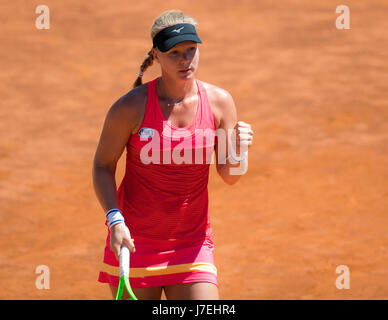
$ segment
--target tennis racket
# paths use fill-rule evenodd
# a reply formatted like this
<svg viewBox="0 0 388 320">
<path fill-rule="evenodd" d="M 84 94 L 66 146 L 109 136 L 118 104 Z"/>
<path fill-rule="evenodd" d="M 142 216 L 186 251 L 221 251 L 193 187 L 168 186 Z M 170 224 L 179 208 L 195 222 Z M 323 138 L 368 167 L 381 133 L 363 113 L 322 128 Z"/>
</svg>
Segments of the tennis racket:
<svg viewBox="0 0 388 320">
<path fill-rule="evenodd" d="M 129 298 L 126 300 L 138 300 L 132 290 L 130 284 L 129 280 L 130 258 L 130 252 L 128 247 L 126 246 L 122 246 L 120 252 L 120 264 L 119 283 L 117 292 L 116 296 L 116 300 L 122 300 L 123 293 L 125 288 L 129 295 Z"/>
</svg>

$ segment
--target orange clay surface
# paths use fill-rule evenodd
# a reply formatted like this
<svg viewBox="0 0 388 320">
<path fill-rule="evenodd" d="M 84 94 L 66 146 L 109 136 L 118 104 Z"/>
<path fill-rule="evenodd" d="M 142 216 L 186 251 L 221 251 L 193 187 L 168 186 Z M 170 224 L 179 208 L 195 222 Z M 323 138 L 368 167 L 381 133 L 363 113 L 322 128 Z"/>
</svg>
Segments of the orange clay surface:
<svg viewBox="0 0 388 320">
<path fill-rule="evenodd" d="M 36 30 L 35 25 L 37 1 L 2 1 L 0 13 L 0 107 L 0 299 L 111 299 L 109 287 L 97 282 L 106 237 L 105 218 L 92 187 L 92 161 L 107 110 L 122 95 L 130 90 L 141 62 L 151 46 L 149 30 L 154 18 L 167 9 L 181 9 L 199 20 L 198 31 L 203 43 L 200 47 L 201 58 L 198 79 L 220 86 L 232 94 L 238 110 L 238 119 L 251 124 L 255 132 L 254 143 L 250 149 L 248 173 L 235 185 L 227 186 L 216 173 L 212 164 L 209 185 L 211 219 L 216 241 L 215 258 L 219 273 L 221 299 L 388 299 L 388 66 L 388 5 L 381 0 L 347 1 L 350 11 L 350 30 L 337 30 L 335 26 L 337 1 L 328 0 L 150 1 L 47 1 L 43 2 L 50 8 L 50 30 Z M 338 290 L 335 285 L 338 265 L 347 265 L 350 271 L 350 290 Z M 39 264 L 50 267 L 50 290 L 38 290 L 35 285 Z M 155 65 L 145 73 L 144 80 L 148 81 L 159 75 L 159 66 Z M 117 182 L 121 182 L 124 172 L 124 154 L 117 167 Z"/>
</svg>

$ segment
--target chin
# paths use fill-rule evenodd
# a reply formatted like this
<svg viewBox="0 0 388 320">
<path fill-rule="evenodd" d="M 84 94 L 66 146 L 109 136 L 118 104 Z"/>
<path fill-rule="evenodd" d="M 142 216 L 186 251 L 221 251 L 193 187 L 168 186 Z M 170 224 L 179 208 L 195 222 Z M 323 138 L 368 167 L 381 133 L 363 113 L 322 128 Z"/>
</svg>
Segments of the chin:
<svg viewBox="0 0 388 320">
<path fill-rule="evenodd" d="M 188 71 L 190 72 L 184 73 L 180 73 L 178 70 L 178 75 L 179 79 L 186 80 L 187 80 L 191 79 L 195 77 L 195 71 L 193 70 Z"/>
</svg>

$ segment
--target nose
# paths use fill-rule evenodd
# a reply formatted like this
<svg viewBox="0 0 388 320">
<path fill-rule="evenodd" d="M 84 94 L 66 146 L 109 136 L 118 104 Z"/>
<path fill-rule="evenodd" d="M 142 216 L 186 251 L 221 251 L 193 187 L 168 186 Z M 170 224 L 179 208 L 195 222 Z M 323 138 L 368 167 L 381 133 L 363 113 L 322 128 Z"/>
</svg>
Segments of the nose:
<svg viewBox="0 0 388 320">
<path fill-rule="evenodd" d="M 185 64 L 187 63 L 189 59 L 189 55 L 186 53 L 182 53 L 180 61 L 180 64 Z"/>
</svg>

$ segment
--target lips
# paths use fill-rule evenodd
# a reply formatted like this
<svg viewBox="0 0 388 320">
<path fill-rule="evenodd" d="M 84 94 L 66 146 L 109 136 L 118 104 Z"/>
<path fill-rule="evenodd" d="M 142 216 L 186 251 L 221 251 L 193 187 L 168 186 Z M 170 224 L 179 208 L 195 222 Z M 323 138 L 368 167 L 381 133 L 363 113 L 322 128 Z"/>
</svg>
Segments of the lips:
<svg viewBox="0 0 388 320">
<path fill-rule="evenodd" d="M 181 73 L 186 73 L 192 70 L 191 68 L 187 68 L 189 69 L 185 69 L 178 71 Z"/>
</svg>

